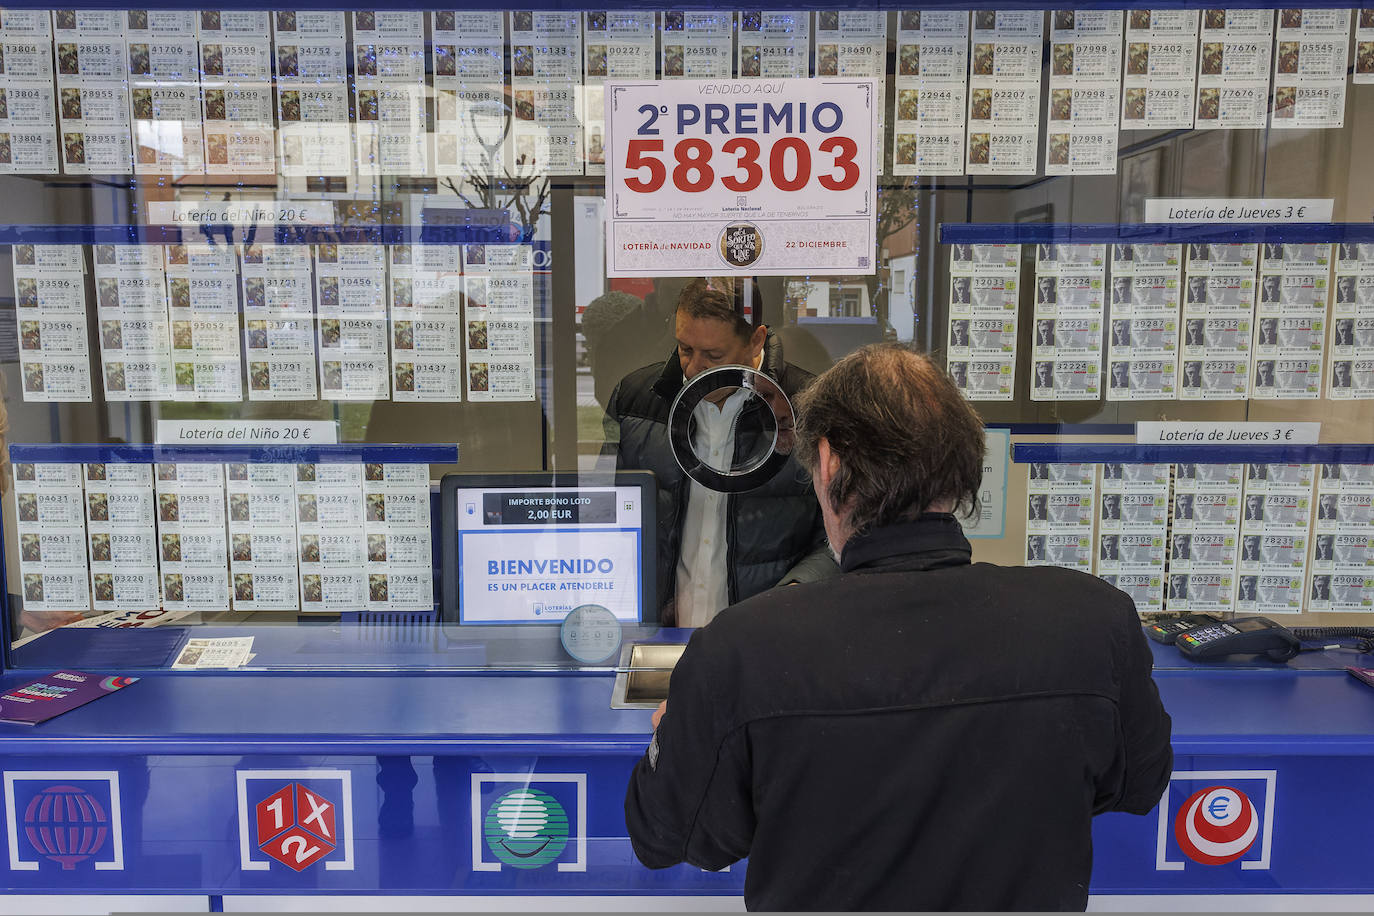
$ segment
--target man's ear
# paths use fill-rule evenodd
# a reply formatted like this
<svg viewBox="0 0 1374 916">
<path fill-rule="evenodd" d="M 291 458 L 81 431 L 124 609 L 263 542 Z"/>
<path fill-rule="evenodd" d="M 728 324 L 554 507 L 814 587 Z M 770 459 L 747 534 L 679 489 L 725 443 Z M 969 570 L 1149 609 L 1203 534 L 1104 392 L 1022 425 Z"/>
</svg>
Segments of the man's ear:
<svg viewBox="0 0 1374 916">
<path fill-rule="evenodd" d="M 817 443 L 817 464 L 816 473 L 817 479 L 823 489 L 828 492 L 831 481 L 838 474 L 841 464 L 839 457 L 835 451 L 831 448 L 827 438 L 821 437 Z"/>
<path fill-rule="evenodd" d="M 762 350 L 766 340 L 768 331 L 767 327 L 761 324 L 755 328 L 750 337 L 749 344 L 751 354 L 756 357 Z"/>
</svg>

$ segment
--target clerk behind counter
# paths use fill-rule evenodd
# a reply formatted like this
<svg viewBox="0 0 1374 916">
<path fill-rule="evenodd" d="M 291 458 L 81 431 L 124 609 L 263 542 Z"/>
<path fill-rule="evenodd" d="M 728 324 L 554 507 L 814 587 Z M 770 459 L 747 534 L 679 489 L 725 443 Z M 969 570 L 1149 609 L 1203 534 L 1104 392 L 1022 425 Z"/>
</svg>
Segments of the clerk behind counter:
<svg viewBox="0 0 1374 916">
<path fill-rule="evenodd" d="M 823 522 L 808 476 L 791 457 L 769 481 L 750 491 L 728 494 L 717 492 L 687 477 L 673 457 L 669 436 L 669 411 L 684 383 L 711 368 L 735 364 L 758 369 L 773 379 L 790 399 L 813 380 L 813 375 L 785 361 L 780 338 L 759 320 L 762 312 L 751 282 L 733 284 L 729 294 L 699 278 L 686 286 L 678 300 L 674 318 L 676 348 L 667 360 L 638 369 L 621 380 L 607 401 L 607 441 L 614 443 L 617 468 L 652 470 L 658 482 L 657 606 L 661 625 L 697 627 L 707 624 L 720 610 L 777 585 L 816 580 L 838 572 L 826 543 Z M 754 447 L 758 432 L 743 426 L 734 434 L 745 394 L 737 392 L 728 396 L 707 395 L 693 413 L 696 429 L 693 445 L 697 452 L 742 455 Z"/>
</svg>

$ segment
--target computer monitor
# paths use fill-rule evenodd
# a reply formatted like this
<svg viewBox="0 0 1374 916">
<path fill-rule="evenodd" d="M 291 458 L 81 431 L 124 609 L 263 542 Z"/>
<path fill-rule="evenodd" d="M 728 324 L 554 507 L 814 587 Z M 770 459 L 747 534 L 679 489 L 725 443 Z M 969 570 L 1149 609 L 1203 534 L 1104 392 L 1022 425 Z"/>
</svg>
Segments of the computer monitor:
<svg viewBox="0 0 1374 916">
<path fill-rule="evenodd" d="M 602 605 L 626 625 L 656 621 L 656 483 L 648 471 L 620 471 L 592 476 L 561 472 L 445 474 L 441 482 L 441 567 L 442 619 L 464 625 L 487 626 L 559 624 L 573 608 L 586 604 Z"/>
</svg>

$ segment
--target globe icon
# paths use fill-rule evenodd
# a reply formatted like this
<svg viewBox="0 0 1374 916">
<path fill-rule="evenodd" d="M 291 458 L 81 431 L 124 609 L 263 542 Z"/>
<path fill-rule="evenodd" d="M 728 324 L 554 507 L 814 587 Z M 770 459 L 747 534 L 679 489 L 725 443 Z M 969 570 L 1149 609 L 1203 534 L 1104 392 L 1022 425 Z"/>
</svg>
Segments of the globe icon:
<svg viewBox="0 0 1374 916">
<path fill-rule="evenodd" d="M 76 864 L 94 856 L 105 843 L 109 833 L 109 818 L 100 801 L 81 788 L 69 785 L 57 785 L 43 789 L 32 798 L 25 809 L 22 824 L 27 839 L 38 853 L 61 864 L 63 870 L 73 870 Z"/>
<path fill-rule="evenodd" d="M 483 835 L 489 849 L 502 862 L 514 867 L 528 869 L 539 868 L 558 858 L 566 846 L 569 835 L 568 817 L 562 805 L 549 794 L 534 788 L 521 788 L 509 791 L 497 798 L 487 810 L 484 820 Z"/>
</svg>

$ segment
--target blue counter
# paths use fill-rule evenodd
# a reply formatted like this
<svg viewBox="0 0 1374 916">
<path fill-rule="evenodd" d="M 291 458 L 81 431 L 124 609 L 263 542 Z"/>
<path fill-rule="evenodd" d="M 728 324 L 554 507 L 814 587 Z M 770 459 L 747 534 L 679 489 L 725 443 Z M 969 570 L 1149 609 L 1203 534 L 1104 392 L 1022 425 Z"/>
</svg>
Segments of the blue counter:
<svg viewBox="0 0 1374 916">
<path fill-rule="evenodd" d="M 688 866 L 652 873 L 633 860 L 621 810 L 626 779 L 649 736 L 649 712 L 611 710 L 611 673 L 288 673 L 151 673 L 133 686 L 37 727 L 0 725 L 8 855 L 0 886 L 13 893 L 245 893 L 545 895 L 739 895 L 744 868 L 713 875 Z M 1096 821 L 1094 894 L 1372 893 L 1374 885 L 1365 825 L 1374 822 L 1374 691 L 1338 669 L 1344 664 L 1374 665 L 1374 658 L 1336 651 L 1303 657 L 1304 666 L 1193 665 L 1171 648 L 1154 645 L 1157 683 L 1174 721 L 1176 771 L 1164 804 L 1149 816 L 1106 815 Z M 9 689 L 37 676 L 21 671 L 0 680 Z"/>
</svg>

